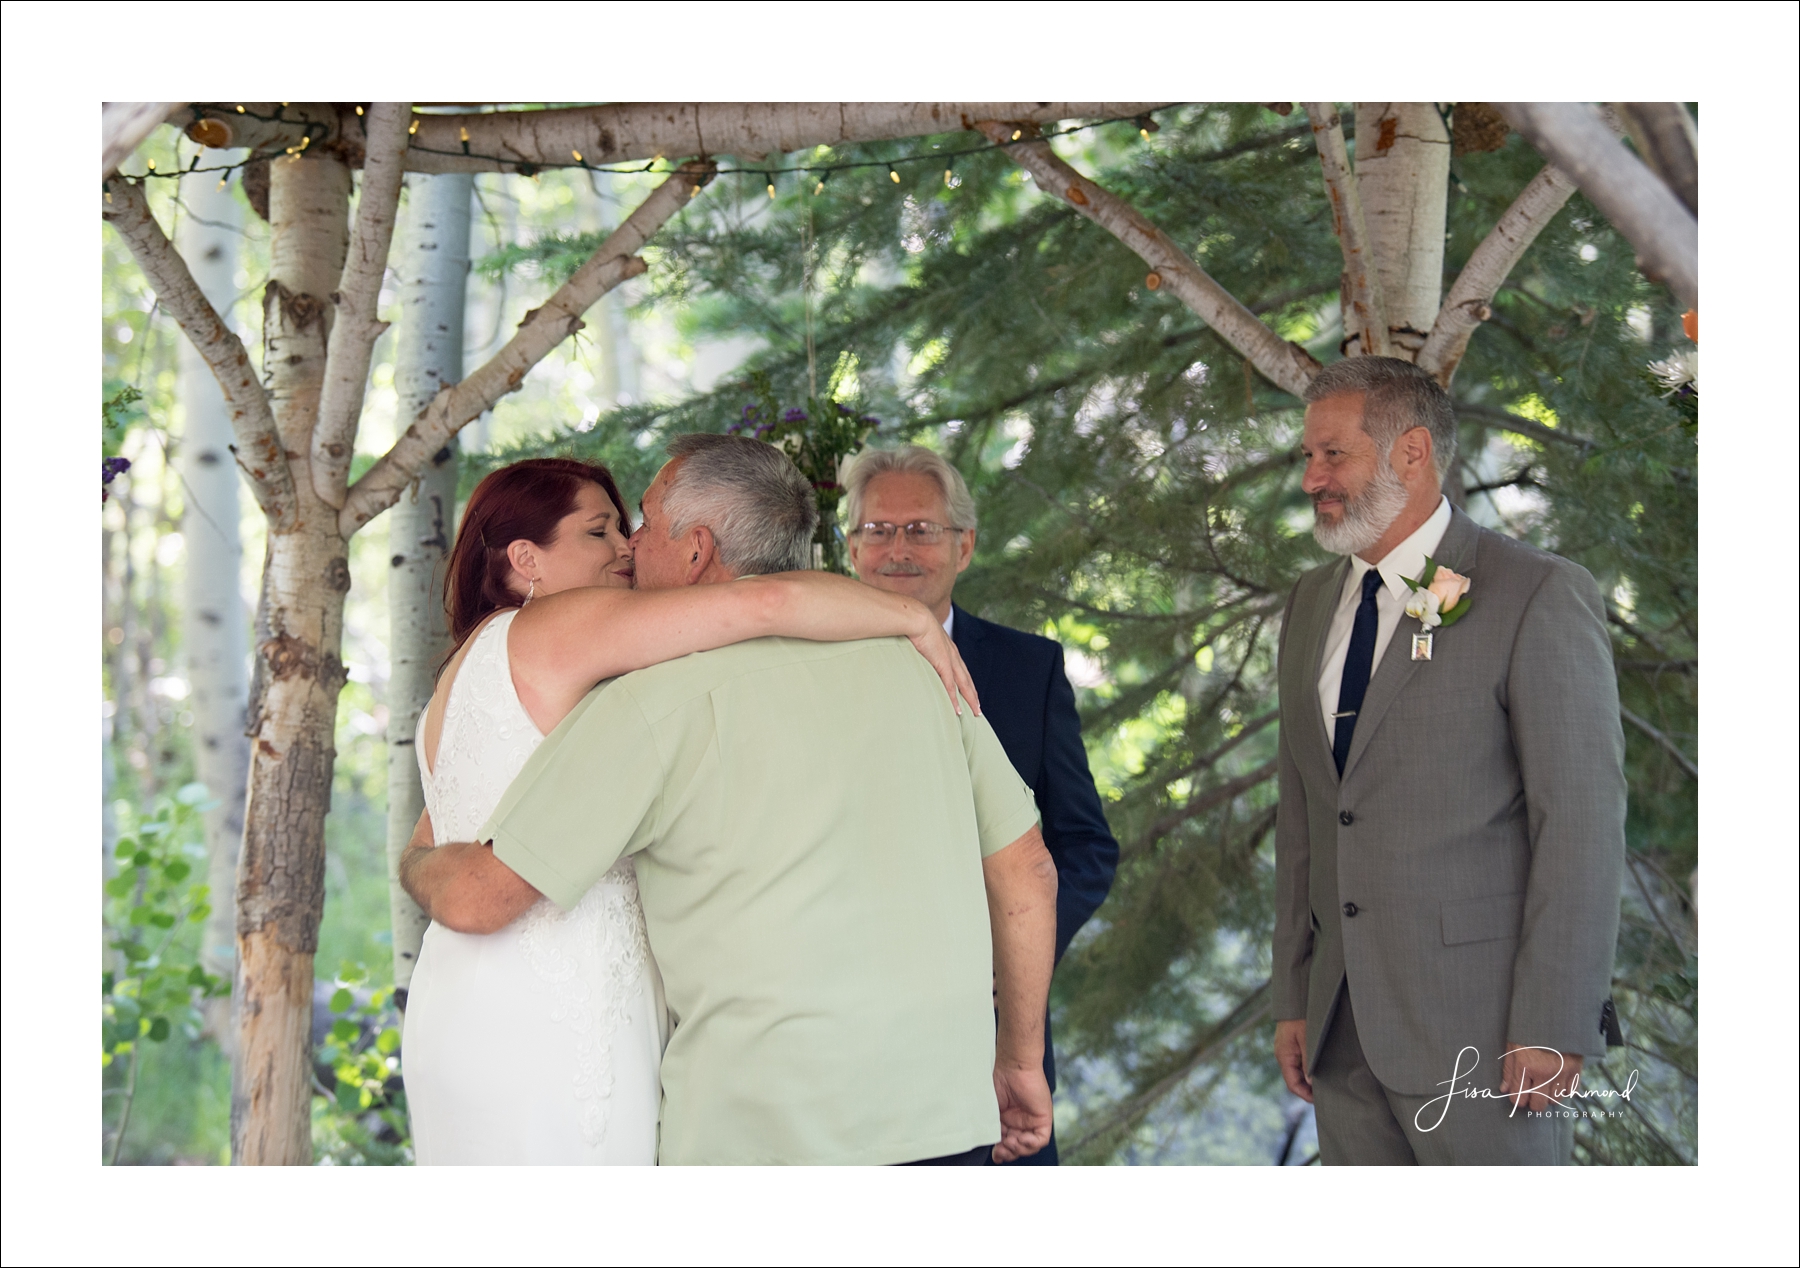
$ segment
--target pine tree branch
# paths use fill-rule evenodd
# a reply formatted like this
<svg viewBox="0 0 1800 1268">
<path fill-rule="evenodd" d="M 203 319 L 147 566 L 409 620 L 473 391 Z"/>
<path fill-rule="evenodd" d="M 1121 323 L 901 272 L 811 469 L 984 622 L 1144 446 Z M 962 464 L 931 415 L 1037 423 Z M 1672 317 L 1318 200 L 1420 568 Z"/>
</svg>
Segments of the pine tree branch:
<svg viewBox="0 0 1800 1268">
<path fill-rule="evenodd" d="M 1349 161 L 1341 118 L 1334 102 L 1303 102 L 1316 142 L 1322 174 L 1344 260 L 1342 303 L 1347 337 L 1358 339 L 1358 352 L 1363 355 L 1390 355 L 1386 312 L 1356 178 Z"/>
<path fill-rule="evenodd" d="M 1626 150 L 1598 112 L 1587 103 L 1490 103 L 1552 163 L 1564 171 L 1637 251 L 1640 269 L 1648 276 L 1667 283 L 1684 309 L 1697 307 L 1698 277 L 1698 219 L 1642 161 Z"/>
<path fill-rule="evenodd" d="M 340 517 L 340 527 L 346 537 L 393 504 L 429 459 L 463 427 L 510 392 L 517 390 L 530 370 L 567 337 L 583 327 L 581 316 L 604 294 L 648 267 L 636 254 L 655 232 L 683 207 L 716 170 L 711 161 L 693 161 L 673 173 L 616 229 L 577 272 L 543 304 L 527 314 L 513 338 L 491 359 L 459 383 L 443 388 L 387 452 L 348 492 Z"/>
<path fill-rule="evenodd" d="M 1459 417 L 1475 420 L 1486 426 L 1498 427 L 1535 440 L 1566 445 L 1589 451 L 1596 447 L 1593 441 L 1558 429 L 1548 427 L 1534 420 L 1500 409 L 1458 401 L 1453 405 Z"/>
<path fill-rule="evenodd" d="M 1698 781 L 1699 777 L 1696 764 L 1686 756 L 1672 738 L 1649 722 L 1627 708 L 1620 706 L 1621 717 L 1652 739 L 1669 754 L 1679 767 L 1691 778 Z"/>
<path fill-rule="evenodd" d="M 1128 1132 L 1159 1102 L 1177 1087 L 1198 1067 L 1227 1045 L 1264 1021 L 1272 1003 L 1270 983 L 1265 981 L 1242 1000 L 1219 1022 L 1210 1028 L 1175 1061 L 1173 1068 L 1142 1090 L 1105 1112 L 1098 1123 L 1078 1136 L 1064 1148 L 1073 1157 L 1112 1137 Z"/>
<path fill-rule="evenodd" d="M 1547 164 L 1524 188 L 1471 255 L 1451 287 L 1416 361 L 1447 388 L 1476 328 L 1491 316 L 1494 295 L 1533 242 L 1574 192 L 1574 183 L 1556 167 Z"/>
<path fill-rule="evenodd" d="M 1047 142 L 1039 140 L 1010 145 L 1006 153 L 1030 173 L 1042 191 L 1064 199 L 1077 211 L 1111 233 L 1153 268 L 1158 285 L 1166 285 L 1194 312 L 1276 386 L 1298 397 L 1320 367 L 1317 361 L 1297 345 L 1282 339 L 1188 256 L 1171 238 L 1125 201 L 1086 178 L 1055 154 Z M 1010 141 L 1020 122 L 986 120 L 973 125 L 994 142 Z"/>
<path fill-rule="evenodd" d="M 316 496 L 335 509 L 343 506 L 374 345 L 389 324 L 377 319 L 377 308 L 396 222 L 412 103 L 377 102 L 368 107 L 365 158 L 358 211 L 338 289 L 331 297 L 337 311 L 330 331 L 319 414 L 312 441 L 312 480 Z"/>
<path fill-rule="evenodd" d="M 199 288 L 188 267 L 153 217 L 141 184 L 116 179 L 111 182 L 110 202 L 102 202 L 102 218 L 120 234 L 155 292 L 160 306 L 172 315 L 218 381 L 229 409 L 236 442 L 232 449 L 267 520 L 270 533 L 290 532 L 297 519 L 296 492 L 292 471 L 278 433 L 272 407 L 241 339 L 227 326 Z"/>
<path fill-rule="evenodd" d="M 407 155 L 407 170 L 428 173 L 516 171 L 521 167 L 571 163 L 578 152 L 586 165 L 602 165 L 669 157 L 728 154 L 761 161 L 767 154 L 960 131 L 973 119 L 1003 117 L 1047 123 L 1073 118 L 1130 118 L 1172 103 L 1065 102 L 1047 103 L 848 102 L 714 103 L 623 103 L 544 110 L 502 110 L 486 113 L 421 115 Z M 295 145 L 312 130 L 311 146 L 330 145 L 354 152 L 358 140 L 350 105 L 247 103 L 240 114 L 235 103 L 198 106 L 201 118 L 189 130 L 193 139 L 218 148 L 243 147 L 264 151 Z"/>
</svg>

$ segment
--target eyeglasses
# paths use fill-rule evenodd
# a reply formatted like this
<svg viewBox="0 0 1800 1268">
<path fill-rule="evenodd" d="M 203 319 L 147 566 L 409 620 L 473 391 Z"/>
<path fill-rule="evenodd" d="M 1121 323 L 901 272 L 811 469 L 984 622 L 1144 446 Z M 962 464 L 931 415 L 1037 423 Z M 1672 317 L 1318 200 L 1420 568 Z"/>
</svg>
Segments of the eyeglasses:
<svg viewBox="0 0 1800 1268">
<path fill-rule="evenodd" d="M 922 520 L 899 526 L 885 522 L 874 522 L 861 524 L 853 532 L 864 544 L 875 546 L 885 546 L 893 543 L 897 536 L 903 536 L 911 540 L 915 545 L 932 546 L 938 544 L 946 533 L 965 531 L 929 521 Z"/>
</svg>

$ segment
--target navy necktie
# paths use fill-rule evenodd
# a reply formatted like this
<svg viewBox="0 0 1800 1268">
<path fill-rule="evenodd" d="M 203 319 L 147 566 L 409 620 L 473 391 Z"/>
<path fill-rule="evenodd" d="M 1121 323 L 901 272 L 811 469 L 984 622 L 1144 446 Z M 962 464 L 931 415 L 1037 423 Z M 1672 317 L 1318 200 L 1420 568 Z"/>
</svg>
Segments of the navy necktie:
<svg viewBox="0 0 1800 1268">
<path fill-rule="evenodd" d="M 1378 624 L 1376 597 L 1383 583 L 1379 571 L 1371 567 L 1363 576 L 1361 601 L 1357 609 L 1341 677 L 1333 744 L 1333 754 L 1338 774 L 1342 777 L 1357 721 L 1371 675 Z"/>
</svg>

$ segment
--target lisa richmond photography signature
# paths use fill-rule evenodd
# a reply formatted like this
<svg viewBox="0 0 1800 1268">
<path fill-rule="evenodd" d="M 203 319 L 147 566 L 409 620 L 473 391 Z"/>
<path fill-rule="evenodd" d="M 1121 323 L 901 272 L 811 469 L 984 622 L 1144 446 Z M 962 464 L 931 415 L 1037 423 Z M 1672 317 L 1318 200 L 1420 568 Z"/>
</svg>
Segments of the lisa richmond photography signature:
<svg viewBox="0 0 1800 1268">
<path fill-rule="evenodd" d="M 1515 1092 L 1502 1092 L 1472 1085 L 1472 1077 L 1481 1060 L 1478 1050 L 1470 1044 L 1459 1050 L 1451 1078 L 1438 1084 L 1448 1088 L 1446 1092 L 1427 1101 L 1415 1114 L 1415 1128 L 1427 1133 L 1442 1124 L 1454 1099 L 1500 1099 L 1514 1102 L 1509 1117 L 1520 1113 L 1520 1105 L 1526 1095 L 1554 1088 L 1562 1076 L 1564 1061 L 1561 1053 L 1551 1048 L 1531 1047 L 1518 1050 L 1547 1053 L 1558 1058 L 1555 1071 L 1538 1083 Z M 1639 1071 L 1633 1067 L 1621 1088 L 1591 1089 L 1580 1087 L 1581 1071 L 1574 1072 L 1568 1091 L 1551 1097 L 1557 1109 L 1526 1112 L 1527 1116 L 1595 1116 L 1620 1112 L 1585 1108 L 1584 1103 L 1597 1100 L 1629 1102 L 1638 1085 Z M 1427 1126 L 1424 1120 L 1436 1107 L 1436 1115 Z"/>
</svg>

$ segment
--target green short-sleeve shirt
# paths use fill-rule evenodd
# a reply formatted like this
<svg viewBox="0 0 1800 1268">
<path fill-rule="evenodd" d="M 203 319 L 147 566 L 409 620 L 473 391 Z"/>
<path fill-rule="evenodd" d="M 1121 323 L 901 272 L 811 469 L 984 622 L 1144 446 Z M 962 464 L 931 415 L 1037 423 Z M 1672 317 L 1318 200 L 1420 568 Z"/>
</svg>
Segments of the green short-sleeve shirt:
<svg viewBox="0 0 1800 1268">
<path fill-rule="evenodd" d="M 930 665 L 900 638 L 831 644 L 767 638 L 669 662 L 602 685 L 536 751 L 480 833 L 501 860 L 561 906 L 570 908 L 621 855 L 634 854 L 650 939 L 676 1025 L 663 1061 L 660 1160 L 667 1164 L 888 1164 L 955 1153 L 998 1140 L 989 918 L 980 860 L 1022 836 L 1037 822 L 1036 803 L 985 720 L 956 714 Z"/>
</svg>

